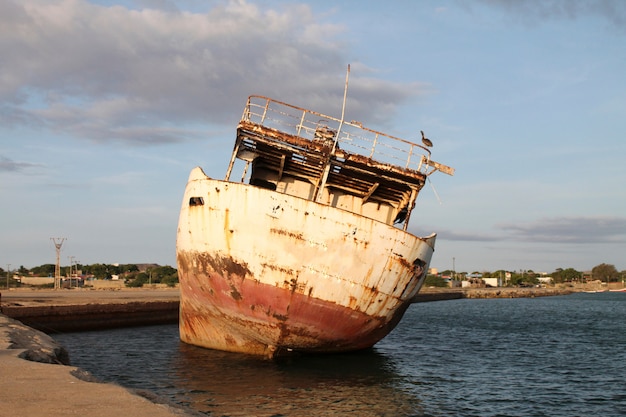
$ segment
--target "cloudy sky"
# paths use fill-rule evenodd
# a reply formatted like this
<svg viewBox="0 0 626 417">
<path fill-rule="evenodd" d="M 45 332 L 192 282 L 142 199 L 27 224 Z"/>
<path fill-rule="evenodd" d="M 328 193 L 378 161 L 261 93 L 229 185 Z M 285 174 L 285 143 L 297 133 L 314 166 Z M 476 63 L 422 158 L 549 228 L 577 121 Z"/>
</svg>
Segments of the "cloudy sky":
<svg viewBox="0 0 626 417">
<path fill-rule="evenodd" d="M 155 263 L 175 265 L 175 235 L 183 190 L 190 170 L 199 164 L 212 177 L 223 178 L 233 143 L 237 123 L 248 95 L 260 94 L 339 117 L 347 64 L 352 65 L 345 119 L 413 141 L 423 129 L 434 142 L 433 159 L 457 169 L 454 177 L 436 173 L 420 195 L 410 230 L 417 234 L 439 233 L 432 267 L 470 272 L 501 269 L 551 272 L 558 268 L 589 269 L 604 262 L 626 270 L 626 3 L 620 0 L 464 1 L 291 1 L 269 0 L 214 1 L 0 0 L 0 265 L 31 267 L 56 261 L 52 237 L 65 237 L 61 260 L 66 266 L 70 255 L 81 263 Z"/>
</svg>

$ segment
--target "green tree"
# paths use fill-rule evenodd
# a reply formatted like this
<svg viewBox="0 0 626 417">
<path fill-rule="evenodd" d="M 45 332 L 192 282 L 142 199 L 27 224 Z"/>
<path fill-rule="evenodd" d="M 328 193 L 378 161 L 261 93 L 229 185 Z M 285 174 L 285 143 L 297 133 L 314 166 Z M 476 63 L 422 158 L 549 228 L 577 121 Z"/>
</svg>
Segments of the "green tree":
<svg viewBox="0 0 626 417">
<path fill-rule="evenodd" d="M 178 277 L 176 269 L 170 266 L 159 266 L 147 269 L 146 273 L 148 273 L 149 277 L 149 282 L 153 284 L 158 283 L 165 283 L 169 285 L 178 282 Z"/>
<path fill-rule="evenodd" d="M 138 272 L 139 270 L 137 265 L 135 264 L 125 264 L 119 266 L 120 273 L 127 273 Z"/>
<path fill-rule="evenodd" d="M 447 282 L 443 279 L 437 276 L 433 275 L 427 275 L 424 284 L 425 287 L 446 287 L 448 286 Z"/>
<path fill-rule="evenodd" d="M 85 271 L 90 274 L 93 274 L 96 279 L 111 279 L 111 273 L 108 265 L 102 264 L 92 264 L 94 265 L 85 266 Z"/>
<path fill-rule="evenodd" d="M 139 272 L 141 273 L 136 274 L 134 278 L 134 279 L 128 281 L 126 284 L 127 287 L 141 287 L 149 281 L 149 276 L 148 274 L 144 272 Z"/>
<path fill-rule="evenodd" d="M 614 265 L 610 264 L 602 263 L 592 268 L 592 275 L 593 279 L 597 279 L 607 283 L 617 281 L 619 280 L 619 274 L 617 270 Z"/>
<path fill-rule="evenodd" d="M 510 285 L 524 287 L 533 286 L 539 283 L 539 281 L 535 275 L 534 272 L 530 271 L 521 270 L 521 271 L 517 273 L 515 272 L 511 273 Z"/>
<path fill-rule="evenodd" d="M 42 277 L 50 276 L 54 276 L 55 270 L 55 265 L 53 264 L 45 264 L 43 265 L 31 268 L 31 272 L 36 276 L 44 276 Z"/>
<path fill-rule="evenodd" d="M 550 275 L 554 283 L 560 283 L 576 281 L 580 280 L 582 276 L 582 273 L 572 268 L 562 269 L 563 268 L 558 268 Z"/>
<path fill-rule="evenodd" d="M 563 271 L 563 276 L 565 281 L 570 282 L 577 281 L 581 281 L 582 279 L 582 272 L 577 270 L 573 268 L 568 268 L 564 270 Z"/>
<path fill-rule="evenodd" d="M 167 276 L 163 278 L 161 282 L 166 285 L 170 287 L 174 287 L 179 281 L 178 280 L 178 274 L 176 270 L 174 273 Z"/>
<path fill-rule="evenodd" d="M 496 270 L 498 271 L 490 272 L 485 272 L 483 273 L 483 277 L 488 278 L 501 278 L 503 283 L 506 275 L 506 271 L 502 270 Z"/>
</svg>

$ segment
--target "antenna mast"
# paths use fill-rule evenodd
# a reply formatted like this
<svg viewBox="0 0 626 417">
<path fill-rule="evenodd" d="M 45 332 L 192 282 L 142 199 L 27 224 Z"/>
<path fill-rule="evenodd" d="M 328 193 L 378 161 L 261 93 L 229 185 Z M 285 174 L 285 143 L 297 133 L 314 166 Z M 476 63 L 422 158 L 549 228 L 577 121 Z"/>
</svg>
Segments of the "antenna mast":
<svg viewBox="0 0 626 417">
<path fill-rule="evenodd" d="M 62 245 L 66 238 L 50 238 L 53 242 L 55 246 L 56 250 L 56 264 L 55 269 L 54 288 L 55 290 L 60 289 L 61 285 L 60 284 L 60 254 Z"/>
<path fill-rule="evenodd" d="M 316 191 L 316 195 L 314 198 L 315 201 L 320 201 L 330 172 L 331 165 L 330 160 L 335 152 L 340 133 L 344 122 L 345 109 L 347 97 L 348 86 L 350 71 L 350 65 L 348 64 L 347 68 L 343 100 L 341 118 L 339 126 L 336 133 L 331 151 L 326 161 L 326 166 L 319 187 Z"/>
</svg>

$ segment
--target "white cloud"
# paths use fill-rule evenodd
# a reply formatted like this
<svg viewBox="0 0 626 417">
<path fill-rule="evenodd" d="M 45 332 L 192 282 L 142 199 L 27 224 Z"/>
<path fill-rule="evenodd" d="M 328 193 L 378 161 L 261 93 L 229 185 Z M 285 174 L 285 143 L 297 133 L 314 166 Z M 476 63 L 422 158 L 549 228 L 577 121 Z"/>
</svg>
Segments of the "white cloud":
<svg viewBox="0 0 626 417">
<path fill-rule="evenodd" d="M 181 123 L 235 123 L 248 94 L 259 94 L 272 96 L 323 112 L 337 112 L 340 107 L 343 88 L 345 46 L 334 38 L 344 29 L 340 26 L 319 22 L 308 5 L 297 5 L 278 10 L 265 10 L 244 1 L 234 1 L 213 8 L 205 14 L 153 9 L 131 10 L 121 6 L 103 7 L 80 0 L 44 1 L 11 1 L 0 3 L 0 53 L 4 57 L 0 80 L 0 98 L 5 104 L 0 110 L 0 118 L 9 125 L 45 125 L 60 132 L 99 141 L 112 140 L 139 144 L 173 142 L 191 138 L 193 132 L 164 130 L 163 125 Z M 368 106 L 351 106 L 352 117 L 376 121 L 384 120 L 403 101 L 420 92 L 420 85 L 408 86 L 362 78 L 351 92 L 351 96 L 367 102 Z"/>
<path fill-rule="evenodd" d="M 528 24 L 536 24 L 543 21 L 554 20 L 561 20 L 565 19 L 570 20 L 592 17 L 601 19 L 605 21 L 614 28 L 622 32 L 626 26 L 626 4 L 621 0 L 601 0 L 597 1 L 581 0 L 542 0 L 520 1 L 498 0 L 482 0 L 483 3 L 489 6 L 502 9 L 511 16 Z"/>
<path fill-rule="evenodd" d="M 588 216 L 590 217 L 564 217 L 546 218 L 524 224 L 503 224 L 499 226 L 502 230 L 510 232 L 515 240 L 534 242 L 569 243 L 580 243 L 584 244 L 595 243 L 626 243 L 626 218 L 620 217 Z"/>
<path fill-rule="evenodd" d="M 31 168 L 40 167 L 42 165 L 27 162 L 17 161 L 7 157 L 0 155 L 0 172 L 22 172 Z"/>
</svg>

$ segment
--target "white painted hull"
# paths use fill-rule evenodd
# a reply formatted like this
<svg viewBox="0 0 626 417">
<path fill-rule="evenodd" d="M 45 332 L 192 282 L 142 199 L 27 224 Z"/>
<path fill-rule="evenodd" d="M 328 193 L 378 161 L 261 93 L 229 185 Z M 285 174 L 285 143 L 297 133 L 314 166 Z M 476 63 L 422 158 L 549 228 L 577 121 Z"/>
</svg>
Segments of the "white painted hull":
<svg viewBox="0 0 626 417">
<path fill-rule="evenodd" d="M 422 285 L 434 250 L 435 235 L 419 238 L 392 226 L 350 212 L 250 185 L 209 179 L 200 168 L 195 168 L 190 175 L 183 201 L 177 235 L 177 255 L 181 294 L 181 340 L 192 344 L 216 349 L 272 356 L 285 351 L 328 352 L 354 350 L 372 346 L 392 330 Z"/>
</svg>

